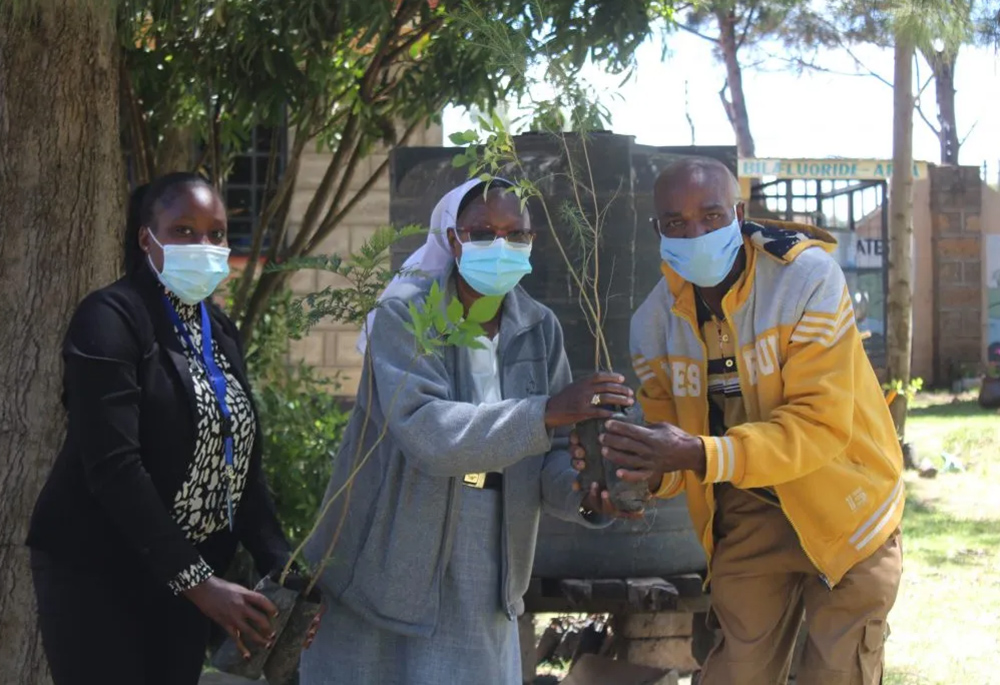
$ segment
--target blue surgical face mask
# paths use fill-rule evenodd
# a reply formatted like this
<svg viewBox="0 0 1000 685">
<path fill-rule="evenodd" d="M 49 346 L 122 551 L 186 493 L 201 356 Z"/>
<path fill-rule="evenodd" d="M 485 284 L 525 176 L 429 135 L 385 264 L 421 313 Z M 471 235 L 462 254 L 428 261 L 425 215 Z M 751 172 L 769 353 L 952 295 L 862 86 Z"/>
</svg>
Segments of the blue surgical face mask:
<svg viewBox="0 0 1000 685">
<path fill-rule="evenodd" d="M 160 282 L 186 304 L 196 304 L 209 297 L 229 274 L 229 248 L 198 244 L 192 245 L 160 244 L 150 230 L 150 238 L 163 250 L 163 270 L 157 273 Z M 150 266 L 156 271 L 150 259 Z"/>
<path fill-rule="evenodd" d="M 739 220 L 734 207 L 734 221 L 726 227 L 720 228 L 695 238 L 668 238 L 660 235 L 660 250 L 662 259 L 683 279 L 700 287 L 711 287 L 719 284 L 726 278 L 732 269 L 743 243 Z"/>
<path fill-rule="evenodd" d="M 476 292 L 486 296 L 502 296 L 511 291 L 527 273 L 531 273 L 532 269 L 530 262 L 531 245 L 515 245 L 502 238 L 498 238 L 489 244 L 469 242 L 462 244 L 462 252 L 458 265 L 459 274 Z"/>
</svg>

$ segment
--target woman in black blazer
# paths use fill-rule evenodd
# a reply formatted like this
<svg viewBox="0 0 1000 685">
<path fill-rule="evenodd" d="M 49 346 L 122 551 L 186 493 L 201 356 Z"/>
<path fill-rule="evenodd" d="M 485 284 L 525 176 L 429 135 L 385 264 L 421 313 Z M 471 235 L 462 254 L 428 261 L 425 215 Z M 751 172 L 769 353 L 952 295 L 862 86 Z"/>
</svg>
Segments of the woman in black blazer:
<svg viewBox="0 0 1000 685">
<path fill-rule="evenodd" d="M 68 412 L 68 435 L 33 512 L 28 539 L 43 642 L 56 685 L 127 684 L 195 685 L 204 659 L 211 618 L 241 644 L 266 644 L 273 639 L 269 618 L 278 610 L 263 596 L 221 579 L 240 542 L 250 552 L 261 575 L 284 566 L 291 552 L 271 504 L 261 465 L 261 439 L 237 331 L 231 321 L 207 299 L 228 273 L 227 222 L 224 204 L 212 186 L 196 174 L 171 174 L 135 191 L 131 197 L 125 247 L 127 276 L 83 299 L 70 323 L 63 349 L 65 366 L 63 402 Z"/>
</svg>

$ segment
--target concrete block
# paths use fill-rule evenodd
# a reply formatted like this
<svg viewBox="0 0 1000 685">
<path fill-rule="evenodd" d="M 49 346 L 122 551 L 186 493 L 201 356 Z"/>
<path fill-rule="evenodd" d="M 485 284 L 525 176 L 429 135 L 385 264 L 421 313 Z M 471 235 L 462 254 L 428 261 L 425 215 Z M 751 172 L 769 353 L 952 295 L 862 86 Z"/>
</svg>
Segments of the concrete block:
<svg viewBox="0 0 1000 685">
<path fill-rule="evenodd" d="M 631 663 L 660 669 L 669 670 L 675 669 L 683 673 L 691 673 L 699 668 L 692 652 L 692 640 L 688 637 L 670 637 L 666 638 L 634 639 L 625 641 L 625 660 Z"/>
<path fill-rule="evenodd" d="M 350 285 L 349 280 L 338 274 L 333 272 L 323 271 L 316 271 L 317 283 L 317 289 L 322 290 L 328 287 L 341 288 Z"/>
<path fill-rule="evenodd" d="M 338 386 L 335 391 L 336 396 L 350 397 L 355 396 L 360 382 L 361 372 L 361 368 L 356 368 L 333 366 L 326 366 L 318 370 L 320 375 L 330 380 Z"/>
<path fill-rule="evenodd" d="M 335 363 L 339 366 L 348 366 L 354 368 L 362 368 L 364 357 L 357 352 L 356 346 L 358 337 L 361 334 L 355 330 L 349 331 L 341 331 L 336 333 L 335 352 Z"/>
<path fill-rule="evenodd" d="M 301 270 L 294 273 L 289 280 L 289 286 L 293 293 L 297 295 L 303 295 L 311 293 L 316 290 L 316 272 L 313 270 Z"/>
<path fill-rule="evenodd" d="M 965 284 L 981 286 L 982 282 L 982 261 L 967 261 L 963 263 L 963 280 Z"/>
<path fill-rule="evenodd" d="M 955 208 L 947 211 L 935 211 L 931 213 L 932 227 L 932 235 L 936 238 L 957 237 L 961 237 L 963 234 L 964 217 L 965 213 L 959 208 Z"/>
<path fill-rule="evenodd" d="M 350 226 L 342 223 L 331 232 L 320 244 L 317 253 L 325 255 L 338 255 L 345 257 L 349 255 L 351 251 L 350 234 Z"/>
<path fill-rule="evenodd" d="M 693 633 L 693 614 L 689 613 L 660 611 L 662 612 L 634 614 L 623 616 L 618 625 L 622 636 L 628 638 L 690 637 Z"/>
<path fill-rule="evenodd" d="M 294 360 L 300 360 L 311 366 L 318 367 L 323 367 L 325 363 L 324 358 L 324 336 L 327 334 L 320 332 L 314 332 L 299 340 L 290 340 L 289 355 Z"/>
<path fill-rule="evenodd" d="M 349 238 L 350 250 L 352 254 L 358 253 L 363 246 L 375 233 L 378 227 L 373 225 L 352 225 L 350 228 L 350 234 Z"/>
<path fill-rule="evenodd" d="M 938 268 L 938 272 L 937 283 L 940 285 L 953 284 L 961 284 L 964 280 L 962 262 L 956 261 L 939 263 Z"/>
<path fill-rule="evenodd" d="M 302 223 L 308 208 L 315 195 L 314 189 L 301 189 L 297 188 L 293 192 L 291 203 L 289 209 L 289 232 L 292 236 L 292 229 L 297 234 L 299 225 Z"/>
<path fill-rule="evenodd" d="M 970 337 L 976 336 L 983 324 L 982 319 L 982 312 L 980 308 L 966 310 L 962 312 L 962 332 L 966 334 Z"/>
<path fill-rule="evenodd" d="M 390 218 L 390 198 L 387 177 L 370 190 L 354 207 L 344 218 L 342 225 L 353 226 L 359 225 L 376 226 L 388 225 Z"/>
<path fill-rule="evenodd" d="M 936 242 L 936 252 L 940 260 L 977 260 L 981 258 L 981 241 L 979 237 L 963 237 L 959 238 L 943 238 Z"/>
<path fill-rule="evenodd" d="M 615 660 L 590 654 L 582 656 L 570 671 L 566 678 L 561 681 L 563 685 L 649 685 L 654 685 L 670 674 L 663 669 Z"/>
<path fill-rule="evenodd" d="M 963 320 L 961 311 L 943 311 L 939 313 L 939 321 L 940 331 L 953 334 L 958 331 L 962 331 Z"/>
<path fill-rule="evenodd" d="M 302 157 L 299 173 L 296 182 L 296 191 L 315 191 L 320 185 L 328 169 L 333 156 L 329 151 L 317 152 L 314 143 L 309 143 Z"/>
<path fill-rule="evenodd" d="M 972 308 L 978 308 L 981 306 L 982 290 L 980 286 L 972 285 L 942 285 L 940 291 L 940 302 L 942 309 L 947 308 L 959 309 Z"/>
</svg>

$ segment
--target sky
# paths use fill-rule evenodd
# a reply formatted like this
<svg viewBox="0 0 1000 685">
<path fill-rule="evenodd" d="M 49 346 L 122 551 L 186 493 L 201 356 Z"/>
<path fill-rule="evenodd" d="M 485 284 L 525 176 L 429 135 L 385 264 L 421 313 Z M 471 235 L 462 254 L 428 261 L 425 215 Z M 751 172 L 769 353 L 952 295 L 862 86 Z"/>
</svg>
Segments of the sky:
<svg viewBox="0 0 1000 685">
<path fill-rule="evenodd" d="M 856 69 L 854 61 L 845 51 L 820 51 L 815 62 L 836 73 L 808 71 L 798 75 L 779 59 L 766 57 L 758 68 L 745 68 L 742 74 L 757 158 L 811 158 L 815 157 L 892 158 L 892 91 L 889 85 Z M 711 43 L 682 31 L 668 36 L 669 49 L 664 59 L 662 36 L 648 41 L 638 50 L 634 76 L 622 86 L 620 76 L 610 76 L 591 64 L 585 67 L 583 77 L 611 112 L 611 128 L 615 133 L 634 135 L 639 143 L 654 145 L 691 145 L 691 128 L 684 113 L 687 108 L 694 123 L 694 143 L 700 145 L 735 145 L 735 138 L 717 94 L 724 83 L 724 68 L 713 56 Z M 964 47 L 959 55 L 956 72 L 956 107 L 960 139 L 969 136 L 959 152 L 961 164 L 988 165 L 988 180 L 996 184 L 1000 167 L 1000 57 L 993 48 Z M 866 67 L 891 83 L 893 74 L 893 51 L 863 45 L 853 51 Z M 914 158 L 931 162 L 939 161 L 939 147 L 936 136 L 917 115 L 914 120 Z M 466 111 L 449 107 L 443 117 L 445 135 L 470 127 L 471 119 Z M 932 82 L 921 97 L 924 114 L 936 124 L 936 106 Z M 918 59 L 920 79 L 926 80 L 930 73 L 925 63 Z M 762 52 L 781 56 L 781 46 L 765 45 Z M 685 107 L 685 83 L 688 93 Z"/>
</svg>

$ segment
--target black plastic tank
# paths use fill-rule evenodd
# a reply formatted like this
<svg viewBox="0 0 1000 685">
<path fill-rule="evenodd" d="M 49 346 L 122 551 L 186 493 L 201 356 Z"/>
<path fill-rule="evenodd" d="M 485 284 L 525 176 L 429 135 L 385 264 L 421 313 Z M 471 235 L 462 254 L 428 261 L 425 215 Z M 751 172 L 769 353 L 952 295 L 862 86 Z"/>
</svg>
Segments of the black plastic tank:
<svg viewBox="0 0 1000 685">
<path fill-rule="evenodd" d="M 593 190 L 604 221 L 600 248 L 602 305 L 606 308 L 604 330 L 615 370 L 625 375 L 633 388 L 638 385 L 631 367 L 628 341 L 631 314 L 661 278 L 658 239 L 651 225 L 653 181 L 662 169 L 679 157 L 689 155 L 712 156 L 736 171 L 737 155 L 735 147 L 660 147 L 635 144 L 633 137 L 606 133 L 593 133 L 586 138 L 589 175 L 580 138 L 571 134 L 564 140 L 546 134 L 524 134 L 515 139 L 521 169 L 510 168 L 503 175 L 514 180 L 525 175 L 539 186 L 563 245 L 571 250 L 572 232 L 562 210 L 576 204 L 571 173 L 588 175 L 579 181 Z M 543 578 L 619 578 L 643 576 L 663 576 L 704 571 L 706 560 L 690 523 L 683 497 L 652 502 L 643 520 L 620 521 L 601 531 L 590 530 L 543 515 L 535 558 L 534 575 Z M 528 206 L 537 235 L 532 254 L 533 272 L 521 282 L 527 292 L 553 309 L 563 328 L 567 353 L 576 378 L 595 371 L 594 343 L 578 301 L 577 290 L 556 245 L 540 205 L 534 201 Z M 452 167 L 452 160 L 461 148 L 410 147 L 393 150 L 390 161 L 391 200 L 389 217 L 394 226 L 427 225 L 433 207 L 443 195 L 467 179 L 467 170 Z M 422 236 L 397 243 L 393 249 L 393 268 L 398 268 L 409 254 L 423 242 Z M 594 198 L 584 189 L 586 211 L 592 214 Z"/>
</svg>

